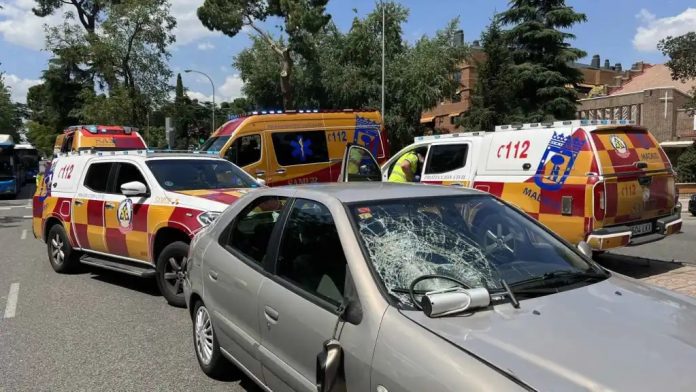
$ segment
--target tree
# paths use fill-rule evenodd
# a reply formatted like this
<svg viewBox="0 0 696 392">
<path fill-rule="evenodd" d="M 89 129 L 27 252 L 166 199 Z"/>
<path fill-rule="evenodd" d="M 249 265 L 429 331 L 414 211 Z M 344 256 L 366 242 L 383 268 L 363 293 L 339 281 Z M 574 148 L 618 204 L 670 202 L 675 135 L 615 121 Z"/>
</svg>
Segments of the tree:
<svg viewBox="0 0 696 392">
<path fill-rule="evenodd" d="M 670 57 L 666 64 L 671 70 L 672 79 L 679 80 L 683 82 L 696 78 L 696 32 L 689 32 L 689 33 L 676 37 L 669 36 L 658 43 L 658 48 L 664 55 Z M 691 99 L 685 106 L 693 116 L 696 111 L 696 89 L 691 90 Z"/>
<path fill-rule="evenodd" d="M 696 182 L 696 143 L 683 151 L 679 156 L 676 169 L 678 176 L 678 182 L 689 182 L 691 183 Z"/>
<path fill-rule="evenodd" d="M 0 133 L 4 134 L 8 134 L 12 136 L 14 140 L 19 141 L 20 139 L 20 134 L 19 132 L 22 126 L 22 119 L 17 107 L 11 100 L 10 91 L 4 82 L 3 76 L 0 72 Z"/>
<path fill-rule="evenodd" d="M 325 14 L 325 6 L 329 0 L 205 0 L 204 4 L 197 10 L 198 17 L 208 29 L 220 31 L 224 34 L 234 38 L 246 26 L 253 30 L 260 42 L 264 43 L 271 49 L 276 61 L 281 66 L 278 73 L 280 80 L 280 85 L 284 108 L 289 109 L 294 107 L 292 77 L 295 55 L 299 55 L 309 60 L 315 58 L 314 42 L 314 35 L 322 29 L 330 20 L 330 16 Z M 260 24 L 270 17 L 277 17 L 283 19 L 284 24 L 280 29 L 281 34 L 285 34 L 288 43 L 274 38 L 272 34 L 262 28 Z"/>
<path fill-rule="evenodd" d="M 477 63 L 477 80 L 474 90 L 471 108 L 464 115 L 462 124 L 467 130 L 492 131 L 495 125 L 519 121 L 520 114 L 512 99 L 515 95 L 518 88 L 518 83 L 512 71 L 514 65 L 508 43 L 501 29 L 499 20 L 496 17 L 482 34 L 481 38 L 482 48 L 485 59 Z"/>
<path fill-rule="evenodd" d="M 509 9 L 500 14 L 500 22 L 511 27 L 506 33 L 512 48 L 512 53 L 515 64 L 513 68 L 515 79 L 519 81 L 520 88 L 515 96 L 511 98 L 519 105 L 528 121 L 536 122 L 557 119 L 569 119 L 575 117 L 577 98 L 576 90 L 566 87 L 582 82 L 582 74 L 571 64 L 587 54 L 581 50 L 573 47 L 565 41 L 576 38 L 573 34 L 563 31 L 578 23 L 586 21 L 585 14 L 575 12 L 573 8 L 565 5 L 565 0 L 511 0 Z"/>
<path fill-rule="evenodd" d="M 111 1 L 105 0 L 35 0 L 37 7 L 32 9 L 35 15 L 41 17 L 45 17 L 50 15 L 67 5 L 72 7 L 77 13 L 80 22 L 84 29 L 89 33 L 94 33 L 97 27 L 97 21 L 101 18 L 106 7 L 111 4 L 118 4 L 118 0 Z"/>
</svg>

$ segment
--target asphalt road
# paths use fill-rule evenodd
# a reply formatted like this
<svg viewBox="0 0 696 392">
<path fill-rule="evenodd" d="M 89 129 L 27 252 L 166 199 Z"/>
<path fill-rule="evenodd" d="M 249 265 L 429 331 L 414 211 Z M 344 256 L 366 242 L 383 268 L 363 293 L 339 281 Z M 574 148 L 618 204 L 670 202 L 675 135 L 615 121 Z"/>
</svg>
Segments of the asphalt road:
<svg viewBox="0 0 696 392">
<path fill-rule="evenodd" d="M 18 200 L 0 200 L 0 391 L 142 391 L 187 391 L 191 390 L 232 391 L 258 390 L 250 380 L 231 367 L 226 380 L 212 380 L 201 373 L 195 358 L 191 336 L 191 323 L 187 311 L 169 306 L 159 294 L 153 280 L 143 280 L 86 266 L 76 274 L 61 275 L 54 272 L 48 263 L 46 247 L 42 242 L 33 238 L 31 227 L 30 187 L 25 187 Z M 613 265 L 613 269 L 638 278 L 680 267 L 674 263 L 652 263 L 658 267 L 642 268 L 633 256 L 641 256 L 638 260 L 679 261 L 696 265 L 696 255 L 693 244 L 696 240 L 696 219 L 685 213 L 683 232 L 659 242 L 620 250 L 602 256 L 603 261 Z"/>
<path fill-rule="evenodd" d="M 0 200 L 0 391 L 160 391 L 188 391 L 192 390 L 221 391 L 258 390 L 251 381 L 232 367 L 226 380 L 212 380 L 200 371 L 193 349 L 190 319 L 186 310 L 170 307 L 159 294 L 154 281 L 134 278 L 89 267 L 70 275 L 59 275 L 49 266 L 45 244 L 32 236 L 29 201 L 30 188 L 26 187 L 18 200 Z"/>
</svg>

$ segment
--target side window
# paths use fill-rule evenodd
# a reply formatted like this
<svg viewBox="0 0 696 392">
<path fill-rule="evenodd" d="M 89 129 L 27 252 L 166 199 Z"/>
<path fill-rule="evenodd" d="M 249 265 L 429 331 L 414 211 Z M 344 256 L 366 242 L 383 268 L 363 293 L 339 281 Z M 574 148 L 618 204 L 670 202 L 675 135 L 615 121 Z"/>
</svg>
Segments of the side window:
<svg viewBox="0 0 696 392">
<path fill-rule="evenodd" d="M 273 145 L 277 160 L 280 165 L 286 166 L 324 162 L 329 162 L 328 149 L 326 139 L 325 131 L 300 131 L 296 132 L 277 132 L 272 134 Z"/>
<path fill-rule="evenodd" d="M 129 163 L 120 163 L 120 167 L 118 173 L 114 190 L 114 193 L 121 194 L 121 186 L 126 183 L 136 181 L 143 183 L 147 186 L 147 182 L 138 168 L 138 167 L 133 164 Z"/>
<path fill-rule="evenodd" d="M 107 192 L 107 188 L 110 171 L 114 164 L 110 162 L 102 162 L 100 163 L 94 163 L 90 165 L 85 176 L 84 185 L 89 189 L 95 192 L 103 193 Z"/>
<path fill-rule="evenodd" d="M 436 174 L 445 173 L 464 167 L 466 164 L 468 149 L 468 144 L 453 144 L 451 145 L 435 145 L 431 147 L 425 170 L 425 174 Z"/>
<path fill-rule="evenodd" d="M 71 151 L 74 138 L 74 133 L 72 133 L 68 135 L 63 139 L 63 143 L 61 148 L 61 152 L 63 153 L 67 153 Z"/>
<path fill-rule="evenodd" d="M 250 204 L 233 222 L 227 231 L 228 235 L 223 244 L 226 247 L 231 248 L 243 254 L 259 264 L 262 264 L 267 251 L 268 246 L 273 229 L 280 216 L 282 210 L 287 202 L 287 198 L 271 196 L 261 197 Z"/>
<path fill-rule="evenodd" d="M 325 206 L 313 201 L 298 199 L 294 204 L 286 225 L 277 261 L 276 274 L 288 280 L 306 292 L 337 305 L 341 303 L 343 296 L 346 268 L 346 259 L 342 249 L 338 234 L 330 212 Z"/>
<path fill-rule="evenodd" d="M 225 158 L 240 167 L 246 166 L 258 162 L 261 158 L 261 139 L 260 135 L 256 134 L 252 135 L 243 136 L 234 141 L 226 153 Z"/>
</svg>

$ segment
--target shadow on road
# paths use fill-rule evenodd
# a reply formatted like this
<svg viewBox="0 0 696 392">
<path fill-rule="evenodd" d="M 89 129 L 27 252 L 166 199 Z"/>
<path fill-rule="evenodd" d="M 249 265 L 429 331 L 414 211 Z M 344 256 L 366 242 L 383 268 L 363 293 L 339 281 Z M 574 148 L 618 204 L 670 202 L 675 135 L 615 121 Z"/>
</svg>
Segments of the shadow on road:
<svg viewBox="0 0 696 392">
<path fill-rule="evenodd" d="M 13 227 L 17 227 L 20 226 L 22 221 L 26 220 L 25 218 L 12 216 L 3 216 L 1 217 L 0 218 L 0 227 L 5 228 Z"/>
<path fill-rule="evenodd" d="M 595 257 L 594 260 L 601 265 L 613 271 L 638 279 L 646 278 L 651 276 L 665 273 L 684 266 L 680 263 L 655 259 L 645 258 L 609 253 L 605 253 Z"/>
<path fill-rule="evenodd" d="M 127 289 L 136 291 L 153 296 L 161 297 L 161 295 L 154 279 L 139 278 L 122 273 L 82 264 L 76 273 L 78 274 L 85 273 L 91 274 L 91 278 L 105 283 L 119 286 Z"/>
</svg>

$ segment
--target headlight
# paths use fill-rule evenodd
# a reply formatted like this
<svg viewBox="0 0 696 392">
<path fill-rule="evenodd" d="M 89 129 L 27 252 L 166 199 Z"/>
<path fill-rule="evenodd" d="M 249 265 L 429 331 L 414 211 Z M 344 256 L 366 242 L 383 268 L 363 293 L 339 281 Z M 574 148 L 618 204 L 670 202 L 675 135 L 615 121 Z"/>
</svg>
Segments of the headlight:
<svg viewBox="0 0 696 392">
<path fill-rule="evenodd" d="M 214 222 L 214 220 L 222 213 L 218 212 L 208 211 L 209 212 L 204 212 L 200 214 L 197 218 L 199 222 L 202 226 L 207 226 Z"/>
</svg>

